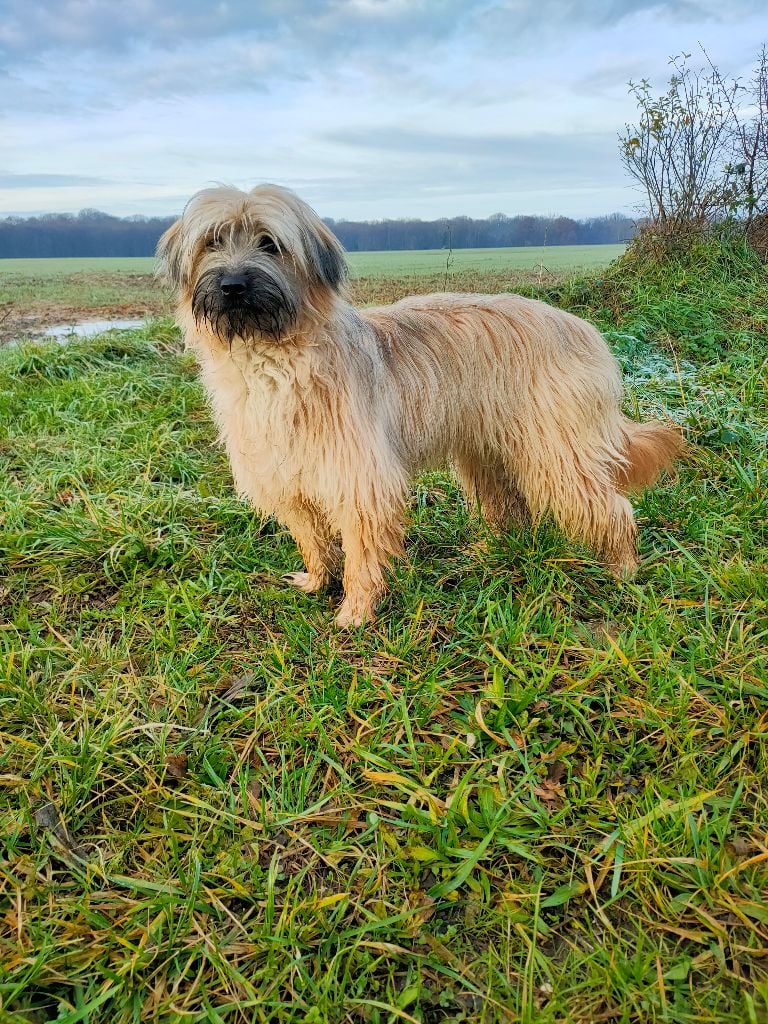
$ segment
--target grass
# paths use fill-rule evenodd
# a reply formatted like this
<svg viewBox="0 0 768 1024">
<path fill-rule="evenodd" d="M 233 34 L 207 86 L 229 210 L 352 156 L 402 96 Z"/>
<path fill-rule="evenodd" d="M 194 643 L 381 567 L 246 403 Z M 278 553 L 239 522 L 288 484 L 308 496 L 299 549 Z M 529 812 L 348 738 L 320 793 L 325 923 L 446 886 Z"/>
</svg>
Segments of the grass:
<svg viewBox="0 0 768 1024">
<path fill-rule="evenodd" d="M 768 330 L 768 283 L 765 265 L 742 240 L 700 242 L 660 260 L 656 246 L 641 237 L 630 245 L 624 258 L 615 262 L 596 279 L 572 275 L 534 290 L 537 295 L 593 320 L 606 331 L 619 331 L 644 344 L 652 344 L 674 355 L 686 354 L 698 359 L 719 358 L 735 349 L 750 349 L 764 345 Z"/>
<path fill-rule="evenodd" d="M 279 582 L 300 561 L 290 537 L 237 500 L 191 363 L 162 319 L 145 330 L 60 346 L 22 346 L 0 353 L 0 612 L 0 1020 L 79 1022 L 460 1022 L 744 1024 L 765 1021 L 768 1003 L 768 789 L 768 670 L 766 342 L 755 326 L 729 351 L 690 361 L 669 345 L 684 329 L 667 320 L 664 337 L 636 338 L 614 320 L 611 340 L 627 372 L 627 410 L 644 418 L 665 410 L 686 429 L 692 452 L 676 476 L 638 501 L 644 565 L 635 581 L 620 585 L 547 526 L 498 539 L 488 535 L 441 473 L 423 478 L 414 488 L 408 549 L 377 627 L 341 635 L 332 626 L 332 599 L 302 596 Z M 570 285 L 567 297 L 605 311 L 603 285 L 588 293 Z M 626 289 L 641 288 L 624 266 Z"/>
<path fill-rule="evenodd" d="M 394 276 L 431 275 L 465 271 L 484 272 L 510 272 L 543 268 L 550 271 L 569 271 L 606 266 L 626 249 L 623 244 L 611 245 L 584 245 L 469 249 L 439 250 L 421 250 L 406 252 L 371 252 L 349 253 L 348 259 L 353 276 Z"/>
<path fill-rule="evenodd" d="M 43 274 L 38 277 L 31 274 L 0 276 L 0 306 L 11 305 L 25 309 L 38 308 L 70 308 L 84 312 L 133 304 L 142 304 L 150 308 L 156 303 L 161 292 L 151 271 L 145 274 L 106 271 L 97 273 L 78 273 L 61 277 L 54 274 Z"/>
<path fill-rule="evenodd" d="M 542 265 L 551 270 L 568 270 L 605 266 L 625 250 L 624 244 L 610 245 L 591 245 L 456 249 L 449 255 L 448 250 L 383 251 L 347 253 L 353 276 L 432 274 L 443 272 L 447 263 L 457 270 L 518 270 L 533 269 Z M 59 277 L 87 273 L 152 275 L 154 268 L 154 258 L 102 258 L 36 259 L 0 259 L 0 277 L 21 275 L 37 278 Z"/>
<path fill-rule="evenodd" d="M 39 279 L 68 277 L 74 274 L 84 274 L 88 273 L 124 275 L 128 274 L 153 275 L 155 262 L 153 257 L 76 257 L 71 258 L 0 258 L 0 278 L 21 276 Z"/>
<path fill-rule="evenodd" d="M 172 306 L 170 296 L 159 286 L 151 272 L 143 274 L 132 272 L 102 270 L 67 274 L 49 274 L 37 268 L 34 272 L 0 273 L 0 344 L 40 334 L 49 326 L 75 323 L 90 319 L 114 319 L 139 318 L 170 313 Z M 48 263 L 44 260 L 27 262 Z"/>
</svg>

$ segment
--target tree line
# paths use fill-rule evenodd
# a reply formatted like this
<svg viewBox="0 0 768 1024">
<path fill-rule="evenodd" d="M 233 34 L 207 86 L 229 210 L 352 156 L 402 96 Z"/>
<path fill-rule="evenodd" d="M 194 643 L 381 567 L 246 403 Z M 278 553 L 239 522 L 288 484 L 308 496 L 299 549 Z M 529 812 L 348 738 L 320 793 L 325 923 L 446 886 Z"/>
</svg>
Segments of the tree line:
<svg viewBox="0 0 768 1024">
<path fill-rule="evenodd" d="M 580 220 L 559 216 L 509 216 L 499 213 L 484 219 L 463 216 L 429 221 L 409 218 L 373 221 L 325 220 L 348 251 L 441 249 L 617 243 L 629 240 L 635 233 L 635 223 L 629 218 L 619 213 Z M 0 258 L 100 257 L 105 256 L 152 256 L 160 236 L 173 221 L 174 217 L 148 217 L 138 215 L 122 218 L 87 208 L 78 214 L 51 214 L 27 217 L 10 217 L 0 220 Z"/>
<path fill-rule="evenodd" d="M 348 251 L 445 249 L 617 243 L 627 241 L 636 234 L 634 221 L 619 213 L 581 220 L 560 216 L 507 215 L 499 213 L 484 219 L 476 219 L 465 216 L 429 221 L 417 219 L 404 219 L 363 222 L 325 220 Z"/>
</svg>

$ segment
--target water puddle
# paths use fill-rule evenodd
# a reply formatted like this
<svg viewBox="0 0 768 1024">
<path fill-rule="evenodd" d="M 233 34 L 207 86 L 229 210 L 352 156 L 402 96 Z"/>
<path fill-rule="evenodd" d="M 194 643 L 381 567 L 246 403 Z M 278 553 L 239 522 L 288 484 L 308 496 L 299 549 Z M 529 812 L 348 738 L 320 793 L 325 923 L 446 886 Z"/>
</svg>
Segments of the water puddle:
<svg viewBox="0 0 768 1024">
<path fill-rule="evenodd" d="M 119 319 L 115 320 L 96 320 L 70 324 L 54 325 L 46 328 L 41 337 L 48 338 L 53 338 L 60 342 L 65 342 L 74 338 L 88 338 L 112 330 L 127 330 L 139 328 L 145 325 L 146 321 L 142 319 Z"/>
</svg>

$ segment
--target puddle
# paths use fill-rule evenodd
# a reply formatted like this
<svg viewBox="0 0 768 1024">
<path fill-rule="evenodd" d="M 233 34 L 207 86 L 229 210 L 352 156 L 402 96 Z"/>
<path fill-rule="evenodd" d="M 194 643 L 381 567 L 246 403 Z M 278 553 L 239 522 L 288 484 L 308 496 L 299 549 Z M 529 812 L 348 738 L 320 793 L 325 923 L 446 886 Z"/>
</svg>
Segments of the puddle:
<svg viewBox="0 0 768 1024">
<path fill-rule="evenodd" d="M 46 328 L 41 337 L 53 338 L 61 342 L 74 338 L 88 338 L 112 330 L 126 330 L 140 328 L 147 322 L 143 319 L 117 319 L 115 320 L 95 320 L 69 324 L 54 325 Z"/>
</svg>

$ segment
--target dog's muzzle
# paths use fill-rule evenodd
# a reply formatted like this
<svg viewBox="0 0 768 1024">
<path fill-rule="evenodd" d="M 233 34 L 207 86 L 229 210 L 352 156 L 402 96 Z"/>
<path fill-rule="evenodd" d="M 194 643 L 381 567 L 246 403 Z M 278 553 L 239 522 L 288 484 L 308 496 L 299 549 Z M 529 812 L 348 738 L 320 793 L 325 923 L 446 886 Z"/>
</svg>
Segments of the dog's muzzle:
<svg viewBox="0 0 768 1024">
<path fill-rule="evenodd" d="M 229 343 L 236 336 L 246 339 L 258 336 L 278 341 L 297 321 L 299 310 L 299 298 L 287 279 L 282 274 L 260 269 L 256 270 L 236 271 L 209 271 L 201 276 L 194 290 L 192 307 L 197 322 L 206 321 L 217 335 Z"/>
</svg>

